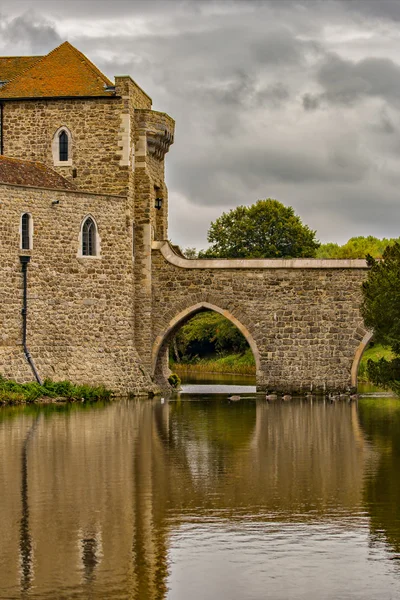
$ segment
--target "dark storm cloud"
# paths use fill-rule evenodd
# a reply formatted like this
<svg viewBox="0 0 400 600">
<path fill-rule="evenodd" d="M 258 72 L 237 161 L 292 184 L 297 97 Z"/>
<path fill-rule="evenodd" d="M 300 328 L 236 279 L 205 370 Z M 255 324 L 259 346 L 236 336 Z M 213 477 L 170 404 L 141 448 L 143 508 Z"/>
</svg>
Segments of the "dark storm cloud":
<svg viewBox="0 0 400 600">
<path fill-rule="evenodd" d="M 178 244 L 204 247 L 208 223 L 224 210 L 270 196 L 293 205 L 305 222 L 317 230 L 322 239 L 341 240 L 352 235 L 393 233 L 400 220 L 400 204 L 398 200 L 400 140 L 400 69 L 396 53 L 400 2 L 359 0 L 148 0 L 110 1 L 3 0 L 0 24 L 0 49 L 2 54 L 45 53 L 68 38 L 109 76 L 128 73 L 153 97 L 155 109 L 167 112 L 176 120 L 175 142 L 167 156 L 167 179 L 169 183 L 171 236 Z"/>
<path fill-rule="evenodd" d="M 38 54 L 47 53 L 49 48 L 57 47 L 62 41 L 60 36 L 57 32 L 55 25 L 43 17 L 29 11 L 17 17 L 8 19 L 0 17 L 0 30 L 2 39 L 0 43 L 9 45 L 12 47 L 18 46 L 23 42 L 28 41 L 31 54 Z"/>
<path fill-rule="evenodd" d="M 302 100 L 303 106 L 306 111 L 311 111 L 315 110 L 319 107 L 320 103 L 320 99 L 317 95 L 309 94 L 311 93 L 307 93 L 303 95 Z"/>
<path fill-rule="evenodd" d="M 400 100 L 400 66 L 389 59 L 370 57 L 357 62 L 345 60 L 336 55 L 332 55 L 327 57 L 317 74 L 317 81 L 324 89 L 323 97 L 329 102 L 343 104 L 353 103 L 364 96 L 370 96 L 381 97 L 392 103 L 398 104 Z"/>
</svg>

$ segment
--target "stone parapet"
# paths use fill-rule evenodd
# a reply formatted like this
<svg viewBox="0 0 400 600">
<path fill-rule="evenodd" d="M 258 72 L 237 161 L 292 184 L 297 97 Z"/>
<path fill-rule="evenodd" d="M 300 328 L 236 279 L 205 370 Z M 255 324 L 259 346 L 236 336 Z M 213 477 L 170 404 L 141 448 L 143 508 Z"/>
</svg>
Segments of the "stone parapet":
<svg viewBox="0 0 400 600">
<path fill-rule="evenodd" d="M 170 263 L 178 267 L 185 269 L 368 269 L 367 262 L 363 259 L 314 259 L 310 258 L 294 259 L 188 259 L 177 253 L 168 241 L 154 241 L 152 244 L 152 250 L 159 250 L 165 259 Z"/>
</svg>

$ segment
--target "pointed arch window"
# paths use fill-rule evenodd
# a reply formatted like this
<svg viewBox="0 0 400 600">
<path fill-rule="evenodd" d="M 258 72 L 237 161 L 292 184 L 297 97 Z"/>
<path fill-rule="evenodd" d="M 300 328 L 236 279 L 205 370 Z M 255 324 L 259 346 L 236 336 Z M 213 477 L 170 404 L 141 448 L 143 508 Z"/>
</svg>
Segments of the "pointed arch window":
<svg viewBox="0 0 400 600">
<path fill-rule="evenodd" d="M 82 256 L 96 256 L 97 242 L 97 234 L 96 225 L 94 221 L 91 217 L 87 217 L 83 224 L 82 229 Z"/>
<path fill-rule="evenodd" d="M 59 158 L 60 162 L 64 162 L 68 161 L 69 157 L 68 147 L 69 143 L 68 135 L 67 134 L 65 130 L 62 130 L 59 135 Z"/>
<path fill-rule="evenodd" d="M 21 249 L 26 250 L 30 250 L 32 247 L 32 239 L 33 227 L 31 215 L 28 213 L 24 213 L 21 218 Z"/>
<path fill-rule="evenodd" d="M 62 126 L 55 132 L 52 141 L 52 149 L 53 161 L 55 166 L 60 166 L 64 167 L 73 165 L 72 160 L 72 136 L 70 130 L 66 126 Z"/>
</svg>

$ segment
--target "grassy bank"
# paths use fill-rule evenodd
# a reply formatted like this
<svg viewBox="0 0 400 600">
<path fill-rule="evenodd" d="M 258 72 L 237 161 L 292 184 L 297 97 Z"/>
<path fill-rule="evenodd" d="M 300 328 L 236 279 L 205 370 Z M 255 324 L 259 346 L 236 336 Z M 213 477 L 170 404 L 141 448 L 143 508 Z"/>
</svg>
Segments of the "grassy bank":
<svg viewBox="0 0 400 600">
<path fill-rule="evenodd" d="M 254 359 L 253 355 L 250 349 L 242 354 L 233 354 L 222 356 L 218 356 L 214 358 L 208 358 L 198 359 L 189 363 L 178 363 L 172 362 L 170 365 L 171 370 L 177 372 L 185 370 L 191 372 L 202 372 L 232 374 L 254 375 L 256 371 Z"/>
<path fill-rule="evenodd" d="M 49 379 L 45 380 L 42 386 L 35 382 L 20 384 L 12 380 L 4 379 L 0 374 L 0 405 L 5 405 L 28 404 L 37 402 L 86 401 L 109 400 L 111 396 L 111 391 L 102 386 L 97 387 L 86 385 L 75 385 L 68 381 L 54 382 Z"/>
<path fill-rule="evenodd" d="M 367 348 L 362 357 L 360 364 L 358 373 L 358 377 L 359 381 L 368 382 L 367 371 L 367 363 L 369 359 L 376 361 L 382 358 L 389 360 L 393 359 L 394 355 L 390 349 L 379 344 L 373 344 Z"/>
</svg>

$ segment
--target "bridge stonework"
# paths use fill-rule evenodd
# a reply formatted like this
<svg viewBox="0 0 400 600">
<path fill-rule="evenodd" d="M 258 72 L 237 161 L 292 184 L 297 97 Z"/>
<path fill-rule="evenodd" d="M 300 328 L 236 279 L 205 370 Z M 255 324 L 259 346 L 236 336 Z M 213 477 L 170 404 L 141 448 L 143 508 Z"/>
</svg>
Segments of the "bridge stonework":
<svg viewBox="0 0 400 600">
<path fill-rule="evenodd" d="M 171 339 L 182 324 L 197 312 L 212 309 L 222 313 L 239 327 L 249 342 L 256 360 L 258 390 L 274 390 L 298 392 L 313 390 L 345 389 L 355 384 L 356 362 L 361 356 L 367 334 L 360 315 L 361 285 L 366 275 L 366 265 L 364 260 L 252 260 L 188 260 L 177 255 L 167 243 L 157 242 L 153 244 L 152 269 L 153 303 L 152 307 L 153 339 L 152 374 L 161 386 L 167 374 L 166 351 Z"/>
</svg>

